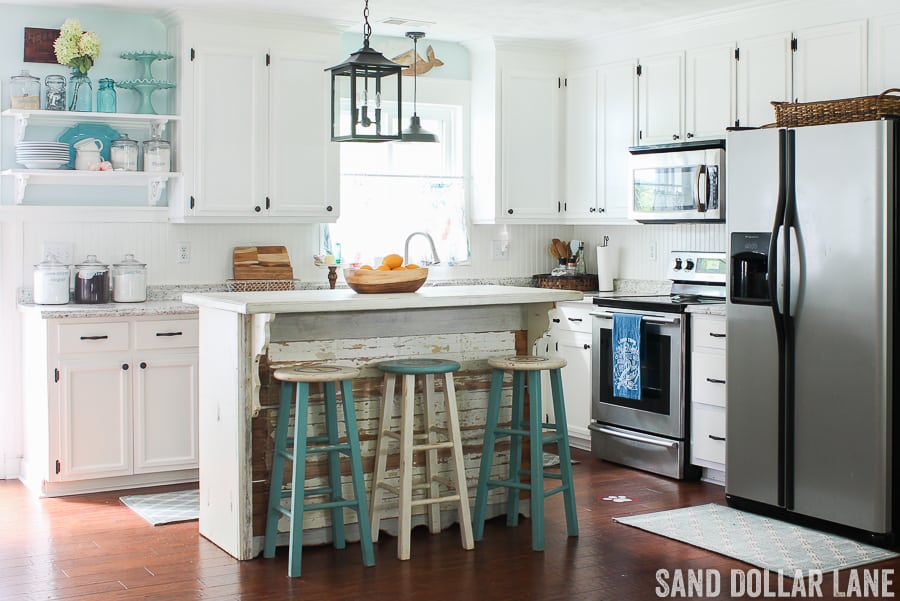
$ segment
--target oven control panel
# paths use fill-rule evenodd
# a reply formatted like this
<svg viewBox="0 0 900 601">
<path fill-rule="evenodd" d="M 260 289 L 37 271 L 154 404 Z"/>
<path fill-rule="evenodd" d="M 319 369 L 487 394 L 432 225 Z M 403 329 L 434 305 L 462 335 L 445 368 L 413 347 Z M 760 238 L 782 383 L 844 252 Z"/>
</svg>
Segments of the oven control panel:
<svg viewBox="0 0 900 601">
<path fill-rule="evenodd" d="M 694 251 L 671 251 L 670 256 L 668 278 L 674 281 L 695 282 L 709 282 L 725 284 L 727 271 L 727 261 L 725 252 Z"/>
</svg>

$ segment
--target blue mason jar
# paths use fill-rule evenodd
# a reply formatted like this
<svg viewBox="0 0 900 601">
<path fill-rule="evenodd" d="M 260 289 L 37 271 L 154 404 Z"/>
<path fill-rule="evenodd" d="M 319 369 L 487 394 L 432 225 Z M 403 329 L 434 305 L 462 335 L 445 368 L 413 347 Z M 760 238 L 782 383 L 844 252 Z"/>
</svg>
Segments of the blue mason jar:
<svg viewBox="0 0 900 601">
<path fill-rule="evenodd" d="M 69 79 L 69 83 L 67 97 L 70 111 L 89 112 L 93 110 L 93 97 L 92 86 L 90 78 L 85 74 L 80 73 L 77 67 L 72 69 Z"/>
<path fill-rule="evenodd" d="M 101 78 L 99 81 L 99 88 L 97 94 L 97 112 L 112 113 L 117 112 L 116 92 L 114 86 L 114 81 L 109 78 Z"/>
</svg>

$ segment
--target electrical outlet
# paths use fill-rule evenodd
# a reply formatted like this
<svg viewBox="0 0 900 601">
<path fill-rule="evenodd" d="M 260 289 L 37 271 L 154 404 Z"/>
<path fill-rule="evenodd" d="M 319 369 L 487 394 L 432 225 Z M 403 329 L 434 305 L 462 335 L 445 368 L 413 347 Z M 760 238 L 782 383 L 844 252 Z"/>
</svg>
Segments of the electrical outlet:
<svg viewBox="0 0 900 601">
<path fill-rule="evenodd" d="M 509 260 L 509 240 L 492 240 L 492 260 Z"/>
<path fill-rule="evenodd" d="M 655 242 L 651 242 L 649 248 L 649 260 L 652 261 L 656 261 L 657 259 L 657 245 Z"/>
<path fill-rule="evenodd" d="M 190 243 L 183 241 L 177 243 L 176 250 L 176 263 L 183 264 L 190 263 Z"/>
<path fill-rule="evenodd" d="M 65 265 L 71 265 L 73 262 L 73 248 L 74 246 L 72 242 L 44 242 L 42 245 L 42 255 L 41 260 L 45 259 L 50 255 L 56 258 L 56 260 Z"/>
</svg>

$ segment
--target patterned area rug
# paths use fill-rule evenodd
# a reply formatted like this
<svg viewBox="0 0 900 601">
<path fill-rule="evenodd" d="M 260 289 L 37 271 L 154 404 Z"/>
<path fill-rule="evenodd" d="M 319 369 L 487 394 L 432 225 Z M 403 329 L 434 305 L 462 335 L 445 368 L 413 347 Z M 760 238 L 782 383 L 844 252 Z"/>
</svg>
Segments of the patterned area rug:
<svg viewBox="0 0 900 601">
<path fill-rule="evenodd" d="M 199 489 L 190 489 L 189 490 L 152 494 L 126 496 L 120 497 L 120 501 L 154 526 L 171 523 L 195 520 L 199 518 Z"/>
<path fill-rule="evenodd" d="M 787 576 L 814 571 L 828 572 L 897 557 L 896 553 L 841 537 L 716 504 L 698 506 L 634 516 L 612 518 L 617 522 L 631 526 L 734 558 L 764 569 L 781 572 Z"/>
</svg>

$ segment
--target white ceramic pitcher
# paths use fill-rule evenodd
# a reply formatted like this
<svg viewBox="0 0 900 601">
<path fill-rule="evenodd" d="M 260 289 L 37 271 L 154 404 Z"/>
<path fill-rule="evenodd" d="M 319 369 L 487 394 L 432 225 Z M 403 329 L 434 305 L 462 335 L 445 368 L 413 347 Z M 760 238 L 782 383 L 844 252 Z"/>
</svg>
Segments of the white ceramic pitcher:
<svg viewBox="0 0 900 601">
<path fill-rule="evenodd" d="M 100 162 L 103 160 L 100 153 L 103 148 L 103 141 L 93 138 L 86 138 L 77 142 L 73 145 L 76 151 L 75 166 L 75 170 L 89 170 L 92 165 Z"/>
</svg>

